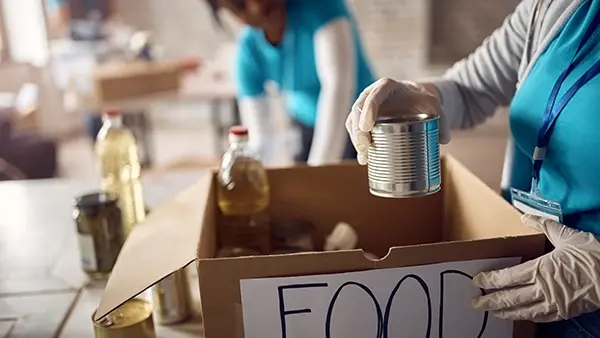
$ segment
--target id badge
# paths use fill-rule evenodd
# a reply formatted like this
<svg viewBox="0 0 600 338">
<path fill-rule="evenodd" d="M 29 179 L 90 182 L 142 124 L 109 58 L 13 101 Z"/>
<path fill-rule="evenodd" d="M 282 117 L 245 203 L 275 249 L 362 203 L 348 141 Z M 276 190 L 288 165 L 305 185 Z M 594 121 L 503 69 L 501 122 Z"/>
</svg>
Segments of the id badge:
<svg viewBox="0 0 600 338">
<path fill-rule="evenodd" d="M 559 223 L 562 223 L 562 210 L 559 203 L 541 198 L 538 194 L 519 190 L 513 188 L 511 191 L 512 203 L 515 208 L 526 214 L 531 214 L 553 220 Z"/>
</svg>

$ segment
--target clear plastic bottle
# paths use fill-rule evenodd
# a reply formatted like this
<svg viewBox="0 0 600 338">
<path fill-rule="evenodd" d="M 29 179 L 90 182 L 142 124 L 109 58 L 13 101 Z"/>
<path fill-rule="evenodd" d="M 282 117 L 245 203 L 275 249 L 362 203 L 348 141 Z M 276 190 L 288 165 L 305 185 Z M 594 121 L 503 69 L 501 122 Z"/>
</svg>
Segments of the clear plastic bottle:
<svg viewBox="0 0 600 338">
<path fill-rule="evenodd" d="M 141 169 L 136 141 L 132 132 L 123 124 L 121 113 L 117 110 L 107 110 L 103 116 L 103 125 L 98 134 L 96 145 L 96 152 L 101 174 L 101 189 L 119 198 L 119 205 L 123 215 L 124 234 L 128 235 L 134 226 L 145 218 L 145 207 L 140 179 Z"/>
<path fill-rule="evenodd" d="M 123 123 L 121 113 L 117 110 L 107 110 L 103 116 L 103 125 L 97 137 L 96 152 L 102 177 L 101 186 L 104 191 L 119 198 L 119 205 L 122 213 L 124 230 L 126 237 L 135 226 L 146 218 L 146 213 L 140 176 L 141 170 L 138 149 L 134 135 Z M 152 302 L 155 309 L 155 315 L 159 323 L 166 325 L 181 322 L 187 319 L 191 313 L 190 304 L 190 296 L 185 269 L 181 269 L 164 279 L 152 288 Z M 150 298 L 147 294 L 143 298 Z"/>
<path fill-rule="evenodd" d="M 265 169 L 256 154 L 251 151 L 248 145 L 248 130 L 241 126 L 235 126 L 230 129 L 229 138 L 230 146 L 223 157 L 218 176 L 217 193 L 218 205 L 223 216 L 223 222 L 219 226 L 219 234 L 221 245 L 227 247 L 249 248 L 258 250 L 264 254 L 270 253 L 269 220 L 266 210 L 270 202 L 270 188 Z"/>
</svg>

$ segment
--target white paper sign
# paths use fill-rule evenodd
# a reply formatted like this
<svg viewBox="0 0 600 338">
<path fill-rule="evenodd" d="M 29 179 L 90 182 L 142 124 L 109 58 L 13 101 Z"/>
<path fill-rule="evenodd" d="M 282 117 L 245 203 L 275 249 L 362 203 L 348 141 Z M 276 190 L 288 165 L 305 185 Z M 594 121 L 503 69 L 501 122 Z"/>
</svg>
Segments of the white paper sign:
<svg viewBox="0 0 600 338">
<path fill-rule="evenodd" d="M 456 262 L 413 267 L 387 269 L 348 273 L 297 277 L 250 279 L 240 281 L 244 323 L 245 338 L 382 338 L 395 337 L 418 338 L 513 338 L 513 322 L 500 320 L 484 312 L 475 310 L 470 305 L 472 298 L 483 292 L 472 285 L 471 277 L 478 273 L 516 265 L 520 262 L 521 258 L 505 258 Z"/>
</svg>

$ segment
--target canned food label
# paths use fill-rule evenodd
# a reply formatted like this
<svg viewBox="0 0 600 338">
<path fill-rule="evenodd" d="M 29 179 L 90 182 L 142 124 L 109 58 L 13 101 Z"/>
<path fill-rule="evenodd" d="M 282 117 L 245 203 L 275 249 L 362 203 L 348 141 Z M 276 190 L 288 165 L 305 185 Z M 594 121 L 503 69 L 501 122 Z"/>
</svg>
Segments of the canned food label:
<svg viewBox="0 0 600 338">
<path fill-rule="evenodd" d="M 81 261 L 82 266 L 85 271 L 96 271 L 98 268 L 97 259 L 95 250 L 93 237 L 90 235 L 79 234 L 78 237 L 80 251 Z"/>
</svg>

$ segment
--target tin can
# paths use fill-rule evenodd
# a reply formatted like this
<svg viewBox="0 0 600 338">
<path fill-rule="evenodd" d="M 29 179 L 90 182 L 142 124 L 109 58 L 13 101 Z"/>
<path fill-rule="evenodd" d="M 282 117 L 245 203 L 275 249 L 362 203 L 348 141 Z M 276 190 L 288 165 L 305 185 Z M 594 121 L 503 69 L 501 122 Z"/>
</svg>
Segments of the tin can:
<svg viewBox="0 0 600 338">
<path fill-rule="evenodd" d="M 438 192 L 441 187 L 441 175 L 439 141 L 439 117 L 434 114 L 416 113 L 393 117 L 386 117 L 378 119 L 371 132 L 372 141 L 368 151 L 368 178 L 370 191 L 373 195 L 381 197 L 394 198 L 416 197 L 429 195 Z"/>
<path fill-rule="evenodd" d="M 191 308 L 191 298 L 188 279 L 185 269 L 181 269 L 168 276 L 152 287 L 152 297 L 157 323 L 163 325 L 170 325 L 183 322 L 190 318 L 192 313 Z"/>
<path fill-rule="evenodd" d="M 118 206 L 118 199 L 111 196 L 104 192 L 95 192 L 82 195 L 75 198 L 75 209 L 73 215 L 77 228 L 77 233 L 81 257 L 81 265 L 86 274 L 91 278 L 95 280 L 102 280 L 107 278 L 111 272 L 122 247 L 125 241 L 121 212 Z"/>
<path fill-rule="evenodd" d="M 94 326 L 94 338 L 157 338 L 152 315 L 152 307 L 150 303 L 144 300 L 136 298 L 128 301 L 102 319 L 98 321 L 93 320 L 94 315 L 92 315 L 92 319 Z"/>
</svg>

